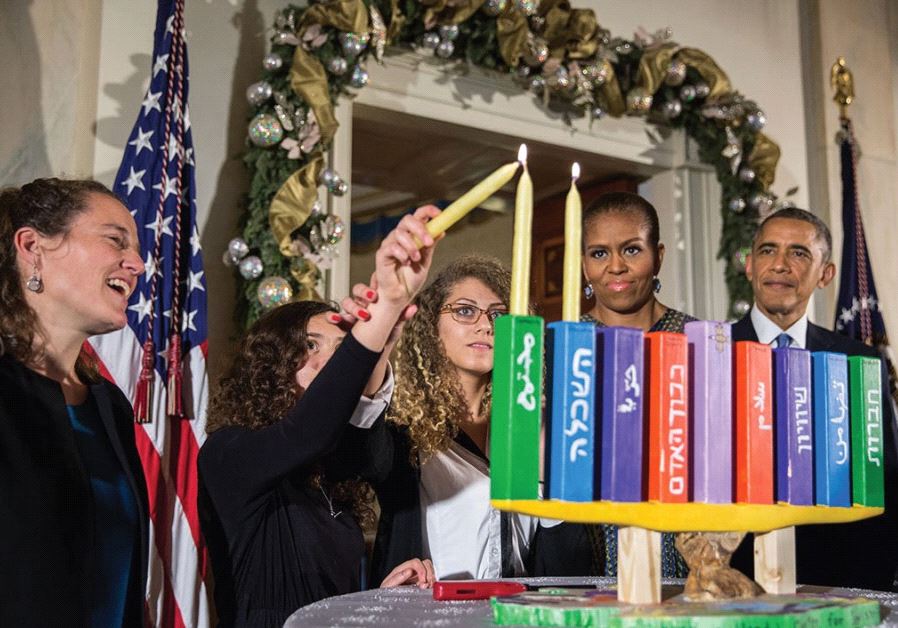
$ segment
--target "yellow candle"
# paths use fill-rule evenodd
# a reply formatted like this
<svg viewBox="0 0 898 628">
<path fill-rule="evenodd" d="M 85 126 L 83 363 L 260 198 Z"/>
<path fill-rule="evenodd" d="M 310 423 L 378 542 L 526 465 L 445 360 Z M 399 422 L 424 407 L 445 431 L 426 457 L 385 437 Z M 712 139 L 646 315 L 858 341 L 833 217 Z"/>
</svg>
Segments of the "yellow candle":
<svg viewBox="0 0 898 628">
<path fill-rule="evenodd" d="M 500 167 L 443 210 L 440 215 L 427 223 L 427 229 L 431 236 L 435 237 L 441 234 L 505 185 L 514 175 L 519 165 L 517 161 Z"/>
<path fill-rule="evenodd" d="M 519 149 L 518 160 L 523 166 L 523 170 L 517 186 L 515 202 L 515 211 L 512 262 L 512 280 L 510 298 L 510 313 L 516 315 L 528 315 L 532 230 L 533 196 L 532 182 L 527 167 L 527 148 L 523 143 Z"/>
<path fill-rule="evenodd" d="M 574 163 L 572 167 L 572 181 L 565 205 L 565 246 L 563 270 L 563 286 L 562 319 L 566 321 L 578 321 L 580 314 L 581 264 L 581 199 L 575 183 L 580 176 L 580 168 L 578 163 Z"/>
</svg>

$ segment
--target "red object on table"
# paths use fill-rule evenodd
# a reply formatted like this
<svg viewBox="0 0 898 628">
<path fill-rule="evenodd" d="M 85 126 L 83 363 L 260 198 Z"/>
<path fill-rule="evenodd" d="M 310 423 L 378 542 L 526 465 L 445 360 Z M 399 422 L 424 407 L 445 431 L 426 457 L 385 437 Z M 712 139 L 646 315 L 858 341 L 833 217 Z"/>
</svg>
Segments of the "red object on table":
<svg viewBox="0 0 898 628">
<path fill-rule="evenodd" d="M 488 599 L 494 596 L 510 595 L 527 591 L 529 587 L 521 583 L 506 581 L 468 580 L 449 580 L 435 582 L 433 586 L 433 600 L 473 600 Z"/>
</svg>

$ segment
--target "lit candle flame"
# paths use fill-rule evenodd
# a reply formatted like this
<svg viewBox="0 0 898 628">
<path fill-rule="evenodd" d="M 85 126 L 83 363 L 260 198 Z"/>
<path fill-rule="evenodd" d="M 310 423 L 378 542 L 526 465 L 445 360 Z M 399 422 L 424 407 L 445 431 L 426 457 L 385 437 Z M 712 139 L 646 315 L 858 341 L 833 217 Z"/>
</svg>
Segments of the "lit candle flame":
<svg viewBox="0 0 898 628">
<path fill-rule="evenodd" d="M 527 149 L 526 144 L 521 144 L 519 148 L 518 157 L 517 161 L 523 165 L 526 165 L 527 159 Z"/>
<path fill-rule="evenodd" d="M 580 167 L 578 162 L 573 162 L 571 170 L 571 175 L 572 181 L 578 180 L 580 175 Z"/>
</svg>

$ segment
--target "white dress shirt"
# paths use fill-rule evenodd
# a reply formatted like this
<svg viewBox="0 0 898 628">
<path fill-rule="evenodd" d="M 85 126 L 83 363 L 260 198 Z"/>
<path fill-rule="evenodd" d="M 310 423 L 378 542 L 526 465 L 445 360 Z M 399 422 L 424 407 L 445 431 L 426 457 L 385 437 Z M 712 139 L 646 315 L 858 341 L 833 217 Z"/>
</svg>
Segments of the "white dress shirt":
<svg viewBox="0 0 898 628">
<path fill-rule="evenodd" d="M 364 429 L 369 429 L 390 403 L 394 388 L 394 379 L 391 365 L 388 362 L 384 381 L 380 388 L 376 391 L 372 397 L 361 396 L 359 401 L 350 420 L 350 424 L 356 427 Z"/>
<path fill-rule="evenodd" d="M 423 557 L 432 559 L 437 579 L 493 579 L 502 578 L 501 513 L 491 506 L 489 468 L 486 461 L 457 442 L 453 442 L 448 450 L 437 452 L 422 465 L 419 492 L 422 513 Z M 541 522 L 544 528 L 558 525 L 560 521 L 542 519 L 510 512 L 511 565 L 515 576 L 525 576 L 524 559 Z"/>
<path fill-rule="evenodd" d="M 806 349 L 806 340 L 808 324 L 808 317 L 807 312 L 786 330 L 781 329 L 778 325 L 761 312 L 756 304 L 751 310 L 750 317 L 759 342 L 776 347 L 776 339 L 782 332 L 787 334 L 792 338 L 789 347 Z"/>
</svg>

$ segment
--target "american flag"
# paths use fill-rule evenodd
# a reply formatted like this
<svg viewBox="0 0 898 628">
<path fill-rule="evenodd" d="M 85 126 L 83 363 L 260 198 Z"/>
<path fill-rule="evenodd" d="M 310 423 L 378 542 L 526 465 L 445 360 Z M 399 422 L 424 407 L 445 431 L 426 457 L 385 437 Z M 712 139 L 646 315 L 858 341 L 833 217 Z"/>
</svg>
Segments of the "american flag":
<svg viewBox="0 0 898 628">
<path fill-rule="evenodd" d="M 898 399 L 898 390 L 896 386 L 896 375 L 875 285 L 866 242 L 857 189 L 857 167 L 858 149 L 850 119 L 842 118 L 838 141 L 840 148 L 842 191 L 843 244 L 839 295 L 836 309 L 835 330 L 841 333 L 878 349 L 885 362 L 890 382 L 889 386 L 893 402 Z"/>
<path fill-rule="evenodd" d="M 210 601 L 205 580 L 208 562 L 197 513 L 197 453 L 204 440 L 208 385 L 206 372 L 207 328 L 206 284 L 196 222 L 195 167 L 188 107 L 188 70 L 184 28 L 184 0 L 158 0 L 150 82 L 115 180 L 114 191 L 123 199 L 135 219 L 146 270 L 129 302 L 127 326 L 118 333 L 92 338 L 88 341 L 106 375 L 135 403 L 136 440 L 148 486 L 150 509 L 150 565 L 146 595 L 149 619 L 154 625 L 167 627 L 206 626 L 210 623 Z"/>
</svg>

